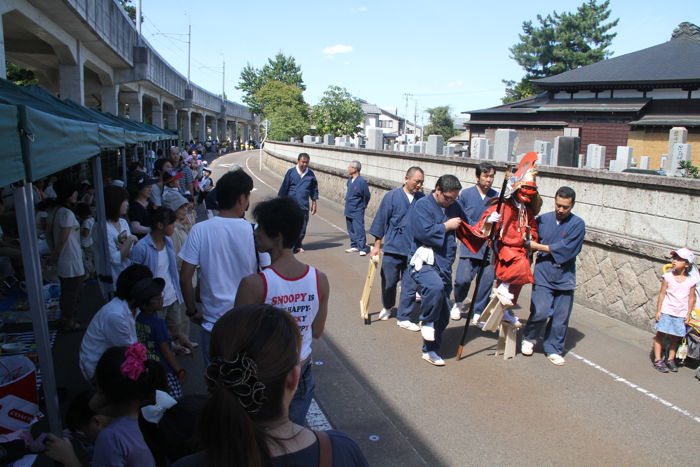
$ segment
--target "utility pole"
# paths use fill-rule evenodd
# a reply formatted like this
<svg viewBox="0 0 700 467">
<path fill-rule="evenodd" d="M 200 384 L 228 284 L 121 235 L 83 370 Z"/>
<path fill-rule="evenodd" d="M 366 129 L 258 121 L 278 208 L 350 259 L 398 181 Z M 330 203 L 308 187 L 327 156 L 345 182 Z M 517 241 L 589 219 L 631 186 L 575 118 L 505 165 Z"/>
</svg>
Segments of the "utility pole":
<svg viewBox="0 0 700 467">
<path fill-rule="evenodd" d="M 225 96 L 225 58 L 222 58 L 222 68 L 223 72 L 222 81 L 222 102 L 225 106 L 226 97 Z"/>
<path fill-rule="evenodd" d="M 141 0 L 137 0 L 136 9 L 136 20 L 135 18 L 137 32 L 140 38 L 141 34 L 141 20 L 142 12 L 141 14 L 142 9 Z"/>
<path fill-rule="evenodd" d="M 187 80 L 188 88 L 190 84 L 190 72 L 191 56 L 190 58 L 191 52 L 191 24 L 188 24 L 188 62 L 187 60 L 188 65 Z"/>
<path fill-rule="evenodd" d="M 414 96 L 410 93 L 404 93 L 403 95 L 405 99 L 405 112 L 404 133 L 404 146 L 405 152 L 407 152 L 408 138 L 407 140 L 408 128 L 408 103 L 409 97 L 410 97 Z"/>
<path fill-rule="evenodd" d="M 416 142 L 417 140 L 417 131 L 418 127 L 417 120 L 417 100 L 414 99 L 414 133 L 416 136 Z"/>
</svg>

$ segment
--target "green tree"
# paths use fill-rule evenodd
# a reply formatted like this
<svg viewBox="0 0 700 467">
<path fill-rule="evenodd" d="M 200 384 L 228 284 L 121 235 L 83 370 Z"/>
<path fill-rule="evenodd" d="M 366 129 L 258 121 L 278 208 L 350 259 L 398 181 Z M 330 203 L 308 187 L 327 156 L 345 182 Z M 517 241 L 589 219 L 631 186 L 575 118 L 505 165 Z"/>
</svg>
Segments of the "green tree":
<svg viewBox="0 0 700 467">
<path fill-rule="evenodd" d="M 446 142 L 450 137 L 455 136 L 456 132 L 454 129 L 454 121 L 450 115 L 448 106 L 439 106 L 433 108 L 427 109 L 429 116 L 429 124 L 424 129 L 424 135 L 442 135 Z"/>
<path fill-rule="evenodd" d="M 31 70 L 20 67 L 20 66 L 8 61 L 5 61 L 6 71 L 7 80 L 21 86 L 37 85 L 39 81 L 35 74 Z"/>
<path fill-rule="evenodd" d="M 136 8 L 133 4 L 133 0 L 119 0 L 119 2 L 122 7 L 126 12 L 132 21 L 135 22 L 136 14 Z"/>
<path fill-rule="evenodd" d="M 277 81 L 298 87 L 302 91 L 306 90 L 303 80 L 300 66 L 296 64 L 294 57 L 279 53 L 273 58 L 269 58 L 267 63 L 260 69 L 254 67 L 250 64 L 246 65 L 241 72 L 238 85 L 235 87 L 244 93 L 242 100 L 250 109 L 252 113 L 261 114 L 263 110 L 263 106 L 257 101 L 256 96 L 257 92 L 269 81 Z"/>
<path fill-rule="evenodd" d="M 287 140 L 292 137 L 300 138 L 309 131 L 308 107 L 303 98 L 301 88 L 275 80 L 266 82 L 257 92 L 255 98 L 262 108 L 262 115 L 271 122 L 268 138 L 275 140 Z"/>
<path fill-rule="evenodd" d="M 314 124 L 319 134 L 349 135 L 353 136 L 361 131 L 361 125 L 364 120 L 364 113 L 358 99 L 353 96 L 344 88 L 337 86 L 329 86 L 317 105 L 312 108 L 311 117 L 312 124 Z"/>
<path fill-rule="evenodd" d="M 545 16 L 537 15 L 537 24 L 526 20 L 522 25 L 523 33 L 519 35 L 520 42 L 510 47 L 511 57 L 527 72 L 520 82 L 506 81 L 506 96 L 501 100 L 505 103 L 531 96 L 536 94 L 536 89 L 529 81 L 554 75 L 600 61 L 613 55 L 608 49 L 617 33 L 609 32 L 618 24 L 619 19 L 605 23 L 610 18 L 609 0 L 599 4 L 594 0 L 588 0 L 576 9 L 575 13 L 566 12 L 562 13 L 554 12 Z"/>
</svg>

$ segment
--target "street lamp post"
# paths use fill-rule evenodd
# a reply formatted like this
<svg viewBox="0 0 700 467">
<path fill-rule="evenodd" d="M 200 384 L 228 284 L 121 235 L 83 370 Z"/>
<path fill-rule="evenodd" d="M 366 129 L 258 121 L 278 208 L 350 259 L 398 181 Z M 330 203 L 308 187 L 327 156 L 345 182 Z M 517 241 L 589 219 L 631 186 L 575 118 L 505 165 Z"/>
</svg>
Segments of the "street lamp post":
<svg viewBox="0 0 700 467">
<path fill-rule="evenodd" d="M 266 119 L 261 123 L 264 129 L 264 135 L 261 142 L 260 141 L 259 150 L 259 170 L 262 171 L 262 152 L 263 146 L 266 141 L 270 124 L 269 120 Z"/>
</svg>

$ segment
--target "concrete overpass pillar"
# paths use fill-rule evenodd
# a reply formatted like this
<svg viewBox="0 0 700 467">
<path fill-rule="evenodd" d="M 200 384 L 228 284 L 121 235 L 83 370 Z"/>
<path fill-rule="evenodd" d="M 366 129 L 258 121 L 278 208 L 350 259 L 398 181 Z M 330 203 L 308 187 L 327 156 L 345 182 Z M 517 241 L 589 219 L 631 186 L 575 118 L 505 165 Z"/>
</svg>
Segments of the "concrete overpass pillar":
<svg viewBox="0 0 700 467">
<path fill-rule="evenodd" d="M 176 110 L 172 110 L 167 113 L 168 130 L 177 130 L 178 128 L 177 112 Z"/>
<path fill-rule="evenodd" d="M 151 108 L 151 120 L 152 124 L 160 128 L 163 128 L 163 118 L 162 103 L 157 102 L 153 104 Z"/>
<path fill-rule="evenodd" d="M 216 118 L 212 118 L 211 121 L 211 140 L 213 141 L 217 140 L 218 136 L 218 121 Z"/>
<path fill-rule="evenodd" d="M 204 114 L 200 114 L 199 123 L 198 134 L 199 142 L 202 142 L 206 141 L 206 115 Z"/>
<path fill-rule="evenodd" d="M 129 118 L 136 121 L 141 122 L 143 121 L 142 108 L 142 103 L 140 99 L 136 102 L 129 103 Z"/>
<path fill-rule="evenodd" d="M 246 123 L 242 125 L 242 141 L 246 144 L 249 139 L 249 125 Z"/>
<path fill-rule="evenodd" d="M 110 113 L 114 115 L 118 115 L 118 106 L 119 86 L 110 85 L 106 86 L 101 86 L 101 111 Z"/>
<path fill-rule="evenodd" d="M 5 55 L 4 36 L 4 31 L 2 19 L 2 15 L 0 15 L 0 78 L 5 79 L 7 78 L 6 73 Z"/>
<path fill-rule="evenodd" d="M 182 130 L 182 139 L 188 144 L 191 139 L 191 115 L 189 111 L 181 111 L 180 126 Z"/>
</svg>

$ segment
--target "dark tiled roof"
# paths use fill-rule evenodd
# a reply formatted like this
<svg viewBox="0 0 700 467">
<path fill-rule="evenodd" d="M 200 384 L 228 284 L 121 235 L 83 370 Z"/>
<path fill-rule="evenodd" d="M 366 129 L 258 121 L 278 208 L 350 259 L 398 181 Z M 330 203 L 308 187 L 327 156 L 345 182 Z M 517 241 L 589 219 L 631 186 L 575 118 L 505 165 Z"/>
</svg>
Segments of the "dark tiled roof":
<svg viewBox="0 0 700 467">
<path fill-rule="evenodd" d="M 652 99 L 555 99 L 546 103 L 539 108 L 537 112 L 585 111 L 590 112 L 635 112 L 640 110 Z"/>
<path fill-rule="evenodd" d="M 678 84 L 695 83 L 700 84 L 700 41 L 693 37 L 681 36 L 664 43 L 638 51 L 605 60 L 553 76 L 533 81 L 540 87 L 546 89 L 560 89 L 581 87 L 588 88 L 598 86 L 622 84 L 627 85 Z"/>
</svg>

